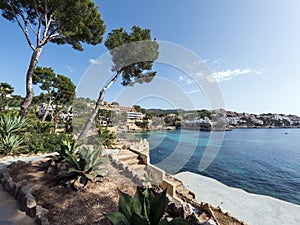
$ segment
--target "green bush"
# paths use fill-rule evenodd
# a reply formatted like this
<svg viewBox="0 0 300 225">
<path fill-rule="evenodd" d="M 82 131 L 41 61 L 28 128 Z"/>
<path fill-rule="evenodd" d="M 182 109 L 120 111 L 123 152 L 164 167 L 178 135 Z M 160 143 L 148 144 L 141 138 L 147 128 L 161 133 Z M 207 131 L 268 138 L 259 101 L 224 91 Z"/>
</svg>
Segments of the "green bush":
<svg viewBox="0 0 300 225">
<path fill-rule="evenodd" d="M 100 138 L 100 143 L 104 146 L 110 146 L 114 144 L 116 139 L 116 137 L 115 133 L 109 130 L 105 127 L 98 126 L 97 128 L 98 130 L 98 134 Z"/>
<path fill-rule="evenodd" d="M 26 124 L 26 131 L 24 136 L 25 142 L 26 144 L 22 150 L 23 153 L 49 153 L 54 152 L 60 149 L 61 149 L 61 145 L 63 145 L 63 141 L 69 139 L 68 135 L 64 133 L 60 133 L 58 134 L 54 133 L 54 127 L 53 123 L 49 122 L 43 122 L 45 123 L 40 122 L 38 118 L 33 114 L 28 114 L 28 121 Z"/>
<path fill-rule="evenodd" d="M 188 225 L 187 221 L 182 218 L 176 218 L 169 222 L 166 219 L 162 219 L 163 215 L 164 215 L 167 202 L 166 190 L 156 195 L 152 189 L 147 189 L 143 191 L 138 187 L 133 198 L 125 193 L 119 191 L 119 212 L 116 212 L 105 215 L 106 218 L 115 225 Z"/>
<path fill-rule="evenodd" d="M 49 153 L 54 152 L 60 149 L 63 142 L 65 140 L 68 138 L 66 134 L 62 133 L 60 134 L 44 132 L 42 133 L 37 132 L 33 132 L 31 133 L 26 133 L 25 138 L 25 142 L 27 143 L 24 147 L 22 151 L 24 153 L 35 153 L 33 154 L 40 153 Z"/>
</svg>

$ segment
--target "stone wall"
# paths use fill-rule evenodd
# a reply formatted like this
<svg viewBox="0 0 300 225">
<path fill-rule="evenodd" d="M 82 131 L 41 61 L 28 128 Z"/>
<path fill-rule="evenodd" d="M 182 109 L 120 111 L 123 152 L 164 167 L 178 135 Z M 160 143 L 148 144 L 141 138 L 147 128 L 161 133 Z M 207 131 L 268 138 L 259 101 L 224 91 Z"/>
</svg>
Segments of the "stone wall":
<svg viewBox="0 0 300 225">
<path fill-rule="evenodd" d="M 47 212 L 48 214 L 48 210 L 38 205 L 37 204 L 35 199 L 32 193 L 34 192 L 33 188 L 30 187 L 25 185 L 22 181 L 18 182 L 14 182 L 10 175 L 7 171 L 8 169 L 5 171 L 0 173 L 0 182 L 2 185 L 4 190 L 8 191 L 17 201 L 19 205 L 21 210 L 26 212 L 26 214 L 34 218 L 37 223 L 41 225 L 48 225 L 50 224 L 47 218 L 46 217 Z M 26 163 L 22 161 L 18 161 L 14 163 L 13 163 L 8 167 L 10 168 L 16 166 L 20 164 L 24 164 Z"/>
</svg>

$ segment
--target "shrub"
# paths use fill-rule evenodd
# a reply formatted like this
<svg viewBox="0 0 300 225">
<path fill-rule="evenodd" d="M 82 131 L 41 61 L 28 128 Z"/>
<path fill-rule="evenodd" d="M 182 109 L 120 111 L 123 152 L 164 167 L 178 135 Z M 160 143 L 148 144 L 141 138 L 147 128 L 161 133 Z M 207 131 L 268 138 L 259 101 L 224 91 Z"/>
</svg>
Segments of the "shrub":
<svg viewBox="0 0 300 225">
<path fill-rule="evenodd" d="M 109 130 L 105 127 L 103 127 L 99 126 L 98 129 L 98 134 L 100 138 L 100 143 L 104 146 L 110 146 L 114 144 L 116 139 L 116 137 L 115 133 Z"/>
<path fill-rule="evenodd" d="M 105 215 L 107 219 L 115 225 L 177 225 L 188 225 L 187 221 L 182 218 L 176 218 L 169 222 L 165 219 L 162 219 L 163 215 L 164 215 L 167 202 L 166 190 L 160 193 L 155 196 L 153 189 L 147 189 L 143 192 L 140 188 L 137 188 L 136 192 L 133 198 L 130 196 L 120 191 L 119 192 L 119 212 L 116 212 Z"/>
<path fill-rule="evenodd" d="M 25 138 L 25 142 L 27 143 L 22 150 L 23 153 L 35 153 L 33 154 L 40 153 L 49 153 L 54 152 L 60 149 L 63 142 L 63 141 L 67 139 L 68 137 L 67 135 L 63 133 L 59 134 L 46 132 L 41 133 L 37 131 L 34 130 L 30 133 L 26 133 Z"/>
<path fill-rule="evenodd" d="M 61 145 L 63 145 L 63 141 L 69 139 L 69 135 L 62 133 L 58 134 L 54 133 L 54 127 L 53 123 L 49 122 L 43 122 L 45 123 L 40 122 L 38 118 L 33 114 L 31 113 L 32 114 L 28 114 L 28 123 L 26 123 L 26 130 L 24 138 L 26 144 L 22 150 L 23 153 L 47 153 L 54 152 L 60 149 L 61 149 Z"/>
</svg>

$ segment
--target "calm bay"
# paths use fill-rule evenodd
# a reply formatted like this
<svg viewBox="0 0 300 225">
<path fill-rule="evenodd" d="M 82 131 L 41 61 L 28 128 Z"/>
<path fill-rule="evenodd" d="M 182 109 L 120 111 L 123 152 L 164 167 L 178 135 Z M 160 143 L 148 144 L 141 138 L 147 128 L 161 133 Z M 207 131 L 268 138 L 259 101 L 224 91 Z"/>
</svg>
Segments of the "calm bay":
<svg viewBox="0 0 300 225">
<path fill-rule="evenodd" d="M 239 188 L 251 193 L 265 195 L 269 196 L 300 205 L 300 129 L 235 129 L 216 136 L 223 139 L 214 141 L 211 132 L 194 131 L 188 130 L 164 131 L 155 131 L 143 133 L 137 136 L 147 139 L 150 143 L 150 149 L 151 163 L 163 169 L 167 172 L 173 174 L 180 172 L 187 171 L 203 175 L 217 180 L 228 186 Z M 199 164 L 203 158 L 212 161 L 205 170 L 199 170 Z M 216 149 L 216 154 L 211 157 L 203 156 L 208 153 L 207 146 L 212 147 Z"/>
</svg>

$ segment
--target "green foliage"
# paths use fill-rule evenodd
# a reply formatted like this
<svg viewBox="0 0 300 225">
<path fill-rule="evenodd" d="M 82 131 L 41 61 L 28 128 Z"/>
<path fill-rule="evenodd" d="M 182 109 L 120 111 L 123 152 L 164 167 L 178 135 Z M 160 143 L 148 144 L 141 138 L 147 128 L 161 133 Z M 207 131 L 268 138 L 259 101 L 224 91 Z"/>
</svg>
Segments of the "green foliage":
<svg viewBox="0 0 300 225">
<path fill-rule="evenodd" d="M 211 119 L 211 112 L 207 110 L 206 110 L 202 109 L 204 110 L 199 110 L 198 113 L 199 117 L 203 119 L 206 117 L 209 117 L 207 118 Z"/>
<path fill-rule="evenodd" d="M 99 11 L 92 0 L 8 0 L 0 0 L 0 10 L 3 17 L 9 21 L 14 22 L 19 26 L 24 35 L 29 46 L 33 50 L 26 76 L 26 95 L 20 109 L 20 114 L 23 118 L 27 114 L 29 106 L 30 106 L 34 95 L 32 85 L 32 73 L 38 62 L 42 52 L 43 47 L 50 42 L 60 45 L 63 44 L 68 44 L 77 50 L 83 50 L 82 43 L 96 45 L 102 42 L 102 37 L 105 32 L 106 27 Z"/>
<path fill-rule="evenodd" d="M 45 123 L 40 122 L 36 115 L 32 113 L 28 113 L 27 115 L 26 132 L 24 136 L 25 141 L 24 141 L 26 144 L 22 150 L 23 153 L 47 153 L 54 152 L 61 148 L 61 145 L 63 145 L 63 141 L 69 138 L 68 137 L 65 133 L 58 134 L 54 133 L 54 127 L 53 123 L 49 122 L 43 122 Z"/>
<path fill-rule="evenodd" d="M 115 133 L 107 129 L 106 127 L 98 126 L 98 134 L 100 138 L 100 143 L 104 146 L 110 146 L 114 144 L 116 139 L 116 137 Z"/>
<path fill-rule="evenodd" d="M 9 108 L 12 108 L 19 109 L 20 106 L 23 99 L 22 96 L 18 95 L 11 95 L 11 97 L 12 98 L 8 99 L 8 104 Z"/>
<path fill-rule="evenodd" d="M 159 47 L 156 41 L 151 39 L 150 30 L 148 29 L 143 29 L 137 26 L 133 26 L 130 33 L 128 33 L 122 28 L 116 29 L 110 32 L 105 42 L 105 46 L 109 49 L 114 63 L 113 72 L 116 71 L 121 73 L 122 79 L 122 85 L 133 85 L 136 83 L 151 82 L 157 72 L 152 71 L 153 62 L 157 59 L 159 54 L 158 49 Z"/>
<path fill-rule="evenodd" d="M 117 102 L 112 102 L 111 105 L 118 106 L 119 106 L 119 103 Z"/>
<path fill-rule="evenodd" d="M 0 117 L 9 116 L 13 117 L 17 117 L 19 115 L 19 111 L 17 110 L 8 110 L 6 111 L 0 111 Z"/>
<path fill-rule="evenodd" d="M 0 152 L 3 152 L 4 155 L 11 155 L 19 149 L 21 148 L 21 143 L 22 145 L 23 140 L 20 136 L 14 135 L 8 135 L 3 138 L 0 139 Z"/>
<path fill-rule="evenodd" d="M 14 88 L 9 84 L 5 82 L 1 82 L 0 85 L 0 110 L 5 110 L 6 106 L 7 107 L 9 100 L 8 95 L 9 95 L 14 92 Z"/>
<path fill-rule="evenodd" d="M 21 148 L 21 144 L 23 143 L 23 138 L 20 134 L 24 131 L 24 125 L 26 121 L 20 117 L 16 116 L 5 115 L 0 118 L 0 152 L 2 152 L 6 155 L 10 155 L 14 153 Z"/>
<path fill-rule="evenodd" d="M 41 97 L 35 100 L 47 100 L 47 107 L 52 106 L 50 105 L 57 104 L 56 111 L 59 109 L 58 104 L 70 105 L 75 97 L 75 86 L 71 80 L 67 77 L 63 75 L 59 75 L 55 74 L 53 69 L 49 67 L 36 67 L 33 73 L 33 84 L 39 85 L 40 89 L 47 93 L 41 95 Z M 43 118 L 44 122 L 48 113 L 47 109 Z M 51 121 L 54 118 L 50 118 Z"/>
<path fill-rule="evenodd" d="M 79 189 L 78 188 L 81 183 L 82 187 L 86 187 L 88 183 L 88 181 L 95 181 L 96 176 L 97 177 L 101 177 L 105 176 L 107 172 L 105 169 L 101 169 L 101 167 L 105 161 L 106 160 L 99 160 L 100 153 L 100 149 L 95 150 L 93 151 L 87 148 L 83 148 L 75 154 L 69 154 L 66 160 L 70 166 L 69 170 L 67 172 L 63 177 L 62 182 L 70 181 L 72 185 L 75 189 Z"/>
<path fill-rule="evenodd" d="M 189 225 L 184 219 L 180 218 L 173 219 L 170 223 L 166 219 L 162 219 L 163 215 L 164 215 L 167 202 L 166 190 L 156 195 L 154 193 L 152 189 L 147 189 L 143 191 L 139 188 L 137 188 L 135 195 L 132 197 L 123 192 L 119 191 L 119 212 L 116 212 L 105 215 L 107 219 L 111 221 L 115 225 L 169 225 Z"/>
<path fill-rule="evenodd" d="M 133 105 L 132 107 L 138 112 L 142 109 L 141 106 L 137 105 Z"/>
<path fill-rule="evenodd" d="M 23 131 L 24 131 L 24 124 L 27 121 L 18 116 L 4 116 L 0 118 L 0 136 L 3 138 L 7 136 L 7 135 L 19 133 Z"/>
<path fill-rule="evenodd" d="M 147 129 L 148 127 L 148 123 L 150 122 L 146 119 L 145 121 L 145 119 L 142 121 L 135 121 L 135 125 L 143 129 Z"/>
<path fill-rule="evenodd" d="M 62 143 L 66 138 L 66 135 L 62 133 L 63 134 L 58 134 L 51 132 L 45 132 L 41 133 L 37 132 L 34 132 L 30 133 L 26 133 L 25 136 L 25 141 L 26 145 L 21 152 L 26 153 L 35 153 L 33 154 L 40 153 L 49 153 L 57 151 L 61 147 Z"/>
<path fill-rule="evenodd" d="M 75 155 L 78 151 L 77 144 L 75 140 L 70 140 L 66 139 L 68 140 L 63 140 L 61 147 L 61 148 L 56 151 L 60 154 L 61 159 L 65 159 L 69 157 L 71 155 Z"/>
<path fill-rule="evenodd" d="M 26 26 L 30 26 L 38 34 L 43 34 L 43 37 L 38 36 L 40 43 L 37 45 L 43 45 L 49 42 L 60 44 L 70 44 L 75 49 L 83 51 L 82 42 L 94 45 L 98 44 L 102 42 L 102 36 L 105 31 L 105 26 L 97 6 L 95 6 L 93 1 L 89 0 L 50 0 L 46 1 L 40 0 L 33 1 L 23 0 L 0 0 L 0 9 L 4 18 L 13 22 L 24 20 Z M 42 33 L 38 33 L 38 28 L 42 29 Z"/>
</svg>

